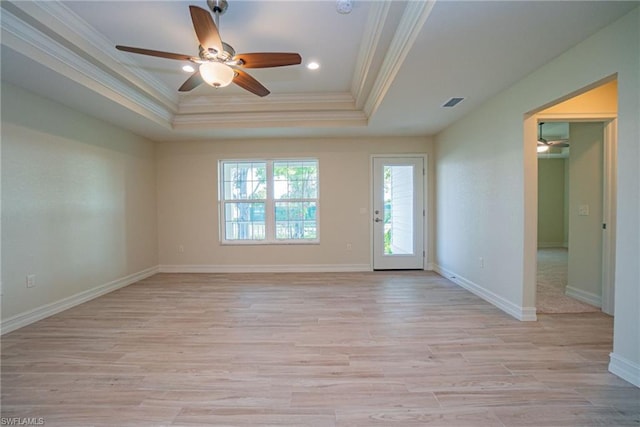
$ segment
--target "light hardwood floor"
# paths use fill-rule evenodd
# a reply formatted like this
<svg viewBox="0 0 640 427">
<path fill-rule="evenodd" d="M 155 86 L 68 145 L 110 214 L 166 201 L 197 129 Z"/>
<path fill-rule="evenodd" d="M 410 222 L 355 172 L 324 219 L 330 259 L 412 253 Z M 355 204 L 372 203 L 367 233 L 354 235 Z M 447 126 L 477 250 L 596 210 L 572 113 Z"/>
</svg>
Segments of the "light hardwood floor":
<svg viewBox="0 0 640 427">
<path fill-rule="evenodd" d="M 607 372 L 608 355 L 612 348 L 612 319 L 601 313 L 539 315 L 539 322 L 519 322 L 433 272 L 378 272 L 333 274 L 160 274 L 6 335 L 2 337 L 2 417 L 43 417 L 48 426 L 104 425 L 113 426 L 139 425 L 408 426 L 636 426 L 640 424 L 640 390 Z"/>
</svg>

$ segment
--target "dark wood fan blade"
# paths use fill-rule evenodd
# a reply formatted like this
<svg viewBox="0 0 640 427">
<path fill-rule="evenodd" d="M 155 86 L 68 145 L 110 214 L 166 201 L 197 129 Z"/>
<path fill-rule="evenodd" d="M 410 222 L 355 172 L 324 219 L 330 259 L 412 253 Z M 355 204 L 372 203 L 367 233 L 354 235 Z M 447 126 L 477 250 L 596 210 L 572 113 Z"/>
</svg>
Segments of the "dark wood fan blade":
<svg viewBox="0 0 640 427">
<path fill-rule="evenodd" d="M 245 68 L 264 68 L 294 65 L 300 64 L 302 61 L 301 55 L 295 53 L 263 52 L 265 53 L 244 53 L 233 56 L 233 60 L 238 60 L 242 62 L 239 65 Z"/>
<path fill-rule="evenodd" d="M 205 50 L 213 49 L 219 52 L 223 52 L 222 42 L 216 25 L 210 13 L 204 9 L 193 5 L 189 7 L 194 29 L 200 44 Z"/>
<path fill-rule="evenodd" d="M 161 51 L 139 48 L 127 46 L 117 45 L 116 49 L 127 52 L 163 58 L 179 60 L 186 60 L 190 61 L 194 59 L 194 57 L 187 55 Z"/>
<path fill-rule="evenodd" d="M 236 75 L 232 82 L 244 89 L 262 97 L 267 95 L 271 92 L 264 87 L 264 86 L 251 76 L 245 72 L 239 69 L 235 69 Z"/>
<path fill-rule="evenodd" d="M 199 71 L 196 71 L 186 80 L 178 90 L 181 92 L 185 92 L 190 91 L 198 86 L 203 83 L 204 83 L 204 81 L 201 76 Z"/>
</svg>

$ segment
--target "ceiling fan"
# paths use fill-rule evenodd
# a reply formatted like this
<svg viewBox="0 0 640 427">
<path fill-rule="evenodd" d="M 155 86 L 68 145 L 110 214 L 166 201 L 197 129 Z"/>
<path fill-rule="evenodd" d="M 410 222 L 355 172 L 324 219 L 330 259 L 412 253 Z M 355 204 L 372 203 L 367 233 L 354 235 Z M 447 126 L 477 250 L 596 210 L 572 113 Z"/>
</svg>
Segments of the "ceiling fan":
<svg viewBox="0 0 640 427">
<path fill-rule="evenodd" d="M 544 122 L 540 122 L 539 124 L 538 141 L 537 139 L 538 147 L 538 152 L 542 152 L 546 151 L 550 148 L 558 148 L 569 147 L 569 139 L 564 139 L 548 140 L 542 137 L 542 127 L 544 124 Z"/>
<path fill-rule="evenodd" d="M 215 17 L 215 23 L 210 12 L 197 6 L 189 6 L 192 22 L 199 44 L 199 56 L 193 56 L 127 46 L 117 45 L 118 50 L 139 54 L 176 60 L 189 61 L 199 65 L 198 69 L 186 80 L 178 90 L 182 92 L 190 91 L 201 84 L 206 83 L 216 88 L 228 86 L 232 82 L 246 90 L 262 97 L 267 95 L 271 92 L 254 78 L 244 71 L 244 68 L 266 68 L 301 64 L 302 59 L 298 53 L 267 52 L 257 53 L 244 53 L 236 54 L 234 49 L 228 44 L 222 41 L 218 29 L 220 15 L 224 14 L 228 6 L 227 0 L 206 0 Z"/>
</svg>

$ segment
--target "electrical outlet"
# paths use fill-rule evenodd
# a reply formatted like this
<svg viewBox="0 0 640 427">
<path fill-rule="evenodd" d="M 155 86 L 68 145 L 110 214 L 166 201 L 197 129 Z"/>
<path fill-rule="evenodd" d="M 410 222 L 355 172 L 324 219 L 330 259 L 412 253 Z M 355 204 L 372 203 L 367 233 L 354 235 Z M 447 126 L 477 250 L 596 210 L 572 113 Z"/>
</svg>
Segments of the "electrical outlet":
<svg viewBox="0 0 640 427">
<path fill-rule="evenodd" d="M 479 264 L 480 268 L 484 268 L 484 259 L 483 257 L 479 257 Z"/>
<path fill-rule="evenodd" d="M 184 253 L 184 247 L 183 245 L 179 245 L 178 248 L 178 252 L 180 253 Z"/>
<path fill-rule="evenodd" d="M 35 274 L 31 274 L 26 276 L 26 286 L 27 288 L 31 288 L 36 286 L 36 278 Z"/>
<path fill-rule="evenodd" d="M 350 251 L 351 249 L 352 251 L 352 243 L 347 243 L 346 245 L 346 249 Z"/>
</svg>

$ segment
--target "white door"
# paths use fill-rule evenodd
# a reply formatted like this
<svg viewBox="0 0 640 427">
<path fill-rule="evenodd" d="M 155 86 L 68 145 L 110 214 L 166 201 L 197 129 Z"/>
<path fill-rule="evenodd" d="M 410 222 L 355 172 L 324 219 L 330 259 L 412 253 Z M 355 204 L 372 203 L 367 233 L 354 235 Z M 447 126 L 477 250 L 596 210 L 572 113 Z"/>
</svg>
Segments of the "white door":
<svg viewBox="0 0 640 427">
<path fill-rule="evenodd" d="M 424 163 L 424 157 L 373 157 L 373 270 L 404 269 L 424 269 L 424 196 L 423 185 Z"/>
</svg>

